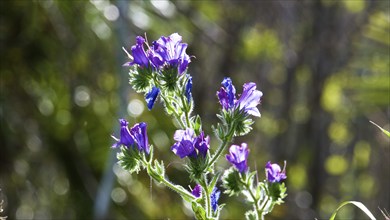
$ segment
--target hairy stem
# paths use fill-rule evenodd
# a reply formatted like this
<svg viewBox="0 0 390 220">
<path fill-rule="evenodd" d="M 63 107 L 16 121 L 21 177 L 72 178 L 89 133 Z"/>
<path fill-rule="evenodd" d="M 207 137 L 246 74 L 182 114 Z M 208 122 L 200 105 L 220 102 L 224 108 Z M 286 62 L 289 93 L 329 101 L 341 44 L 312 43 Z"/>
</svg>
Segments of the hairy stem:
<svg viewBox="0 0 390 220">
<path fill-rule="evenodd" d="M 211 204 L 210 194 L 207 181 L 207 177 L 205 173 L 203 176 L 203 178 L 200 183 L 203 189 L 204 189 L 205 195 L 205 203 L 206 215 L 207 217 L 211 217 L 212 214 L 211 209 L 212 209 Z"/>
<path fill-rule="evenodd" d="M 196 198 L 195 197 L 189 192 L 183 188 L 184 187 L 172 183 L 163 176 L 156 172 L 156 171 L 152 166 L 151 164 L 145 161 L 146 162 L 147 170 L 148 175 L 158 182 L 161 183 L 162 183 L 169 188 L 173 190 L 182 196 L 185 200 L 190 201 Z"/>
</svg>

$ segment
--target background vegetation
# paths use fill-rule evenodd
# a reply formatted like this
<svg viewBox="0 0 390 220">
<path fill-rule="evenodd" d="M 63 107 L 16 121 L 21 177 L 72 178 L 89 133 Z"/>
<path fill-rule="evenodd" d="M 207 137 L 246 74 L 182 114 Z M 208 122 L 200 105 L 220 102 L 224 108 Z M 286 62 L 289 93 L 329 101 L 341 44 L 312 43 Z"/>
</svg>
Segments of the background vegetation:
<svg viewBox="0 0 390 220">
<path fill-rule="evenodd" d="M 268 219 L 327 219 L 341 201 L 358 200 L 365 204 L 377 217 L 381 219 L 379 208 L 390 210 L 390 141 L 369 120 L 389 130 L 390 102 L 389 52 L 390 48 L 390 1 L 359 0 L 339 1 L 318 0 L 302 1 L 275 0 L 271 1 L 186 1 L 0 1 L 0 89 L 0 131 L 0 199 L 4 200 L 4 212 L 0 216 L 7 216 L 11 219 L 106 219 L 191 219 L 189 212 L 178 196 L 167 189 L 151 183 L 145 174 L 129 175 L 115 165 L 115 151 L 109 148 L 113 142 L 110 134 L 117 134 L 118 118 L 123 117 L 133 122 L 147 121 L 149 128 L 149 138 L 156 147 L 158 157 L 171 162 L 167 171 L 170 179 L 185 186 L 191 185 L 182 167 L 182 161 L 170 151 L 175 126 L 158 105 L 151 111 L 147 110 L 142 96 L 135 94 L 128 85 L 127 69 L 120 66 L 128 60 L 120 47 L 130 48 L 135 42 L 135 36 L 146 33 L 150 41 L 175 32 L 180 33 L 189 45 L 188 54 L 195 55 L 188 69 L 193 76 L 193 94 L 196 104 L 195 111 L 201 115 L 207 133 L 212 134 L 211 125 L 216 123 L 217 102 L 216 93 L 224 76 L 231 77 L 239 92 L 244 82 L 255 81 L 264 94 L 261 107 L 262 117 L 256 120 L 253 131 L 244 138 L 236 138 L 235 143 L 247 142 L 250 148 L 250 167 L 259 169 L 259 177 L 263 178 L 263 166 L 269 160 L 281 162 L 287 159 L 288 195 L 286 203 L 276 209 Z M 232 200 L 223 195 L 220 201 L 228 204 L 222 214 L 222 219 L 242 219 L 247 206 L 240 198 Z M 351 206 L 340 211 L 338 218 L 357 219 L 365 216 Z M 228 165 L 224 160 L 217 165 L 223 167 Z M 212 136 L 213 144 L 218 140 Z"/>
</svg>

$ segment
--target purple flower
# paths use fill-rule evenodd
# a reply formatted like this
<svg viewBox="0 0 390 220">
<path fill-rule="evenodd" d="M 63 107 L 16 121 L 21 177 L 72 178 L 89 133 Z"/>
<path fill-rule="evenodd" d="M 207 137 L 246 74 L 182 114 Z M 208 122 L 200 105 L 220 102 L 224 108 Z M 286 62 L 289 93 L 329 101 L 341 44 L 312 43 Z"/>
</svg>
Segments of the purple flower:
<svg viewBox="0 0 390 220">
<path fill-rule="evenodd" d="M 272 165 L 270 161 L 266 164 L 265 168 L 266 176 L 268 181 L 272 183 L 277 182 L 279 182 L 287 178 L 286 174 L 285 173 L 285 169 L 286 163 L 283 169 L 282 171 L 279 165 L 275 163 L 273 164 Z"/>
<path fill-rule="evenodd" d="M 218 92 L 217 93 L 220 103 L 225 110 L 227 110 L 233 108 L 236 100 L 235 94 L 236 92 L 234 85 L 233 85 L 231 80 L 229 77 L 225 77 L 221 84 L 225 87 L 221 87 L 220 91 Z"/>
<path fill-rule="evenodd" d="M 194 139 L 193 137 L 194 133 L 193 129 L 188 128 L 185 130 L 177 130 L 174 135 L 174 139 L 177 141 L 171 148 L 172 151 L 181 158 L 183 158 L 187 156 L 191 156 L 195 157 L 196 155 L 195 148 L 193 144 Z"/>
<path fill-rule="evenodd" d="M 145 42 L 145 40 L 143 37 L 139 36 L 137 36 L 136 39 L 136 45 L 132 46 L 131 49 L 133 57 L 133 61 L 125 64 L 123 65 L 128 66 L 136 64 L 137 64 L 141 67 L 148 67 L 149 65 L 149 58 L 148 58 L 143 46 Z"/>
<path fill-rule="evenodd" d="M 117 142 L 111 147 L 115 148 L 121 145 L 122 145 L 128 148 L 130 147 L 134 147 L 134 144 L 137 144 L 139 152 L 140 151 L 145 151 L 148 155 L 150 151 L 149 149 L 148 138 L 146 128 L 147 130 L 147 124 L 143 122 L 136 124 L 129 130 L 128 127 L 128 122 L 124 119 L 120 119 L 119 121 L 121 125 L 120 135 L 120 139 L 118 139 L 113 136 L 112 136 Z"/>
<path fill-rule="evenodd" d="M 153 107 L 157 97 L 160 91 L 160 89 L 156 87 L 153 87 L 152 90 L 145 95 L 145 101 L 146 99 L 148 109 L 151 110 Z"/>
<path fill-rule="evenodd" d="M 260 100 L 263 94 L 260 90 L 256 90 L 256 84 L 252 82 L 249 83 L 245 83 L 243 87 L 243 92 L 236 104 L 237 105 L 239 106 L 240 110 L 244 109 L 247 114 L 252 115 L 258 117 L 262 116 L 256 106 L 260 103 Z"/>
<path fill-rule="evenodd" d="M 153 46 L 149 58 L 154 65 L 158 68 L 164 68 L 165 65 L 176 68 L 178 68 L 178 72 L 180 76 L 185 70 L 190 62 L 190 57 L 186 53 L 186 49 L 188 45 L 182 42 L 181 44 L 182 38 L 179 34 L 175 33 L 167 37 L 162 36 L 159 40 L 152 42 Z"/>
<path fill-rule="evenodd" d="M 145 151 L 148 155 L 150 151 L 148 142 L 147 129 L 147 125 L 145 122 L 141 122 L 141 123 L 136 124 L 130 129 L 130 133 L 134 139 L 137 144 L 139 151 Z"/>
<path fill-rule="evenodd" d="M 229 150 L 229 153 L 231 154 L 226 155 L 226 159 L 241 173 L 243 173 L 247 171 L 248 169 L 247 161 L 249 152 L 249 150 L 246 143 L 242 143 L 241 146 L 236 145 L 232 145 Z"/>
<path fill-rule="evenodd" d="M 192 191 L 192 195 L 193 195 L 197 198 L 199 198 L 201 195 L 202 189 L 201 185 L 197 184 Z"/>
<path fill-rule="evenodd" d="M 113 136 L 112 136 L 117 142 L 111 146 L 114 148 L 115 148 L 121 145 L 123 145 L 127 147 L 127 148 L 134 144 L 134 140 L 130 133 L 129 129 L 128 128 L 128 122 L 124 119 L 119 119 L 120 125 L 121 125 L 120 134 L 120 138 L 118 139 Z"/>
<path fill-rule="evenodd" d="M 187 85 L 186 84 L 185 94 L 188 102 L 189 104 L 192 98 L 192 91 L 191 93 L 192 87 L 192 77 L 190 76 L 189 75 Z"/>
<path fill-rule="evenodd" d="M 220 104 L 221 104 L 223 109 L 228 110 L 233 110 L 237 108 L 241 110 L 243 109 L 245 113 L 251 115 L 259 117 L 262 116 L 256 106 L 260 103 L 260 100 L 262 96 L 262 92 L 256 89 L 256 84 L 252 82 L 244 84 L 243 88 L 243 92 L 239 99 L 237 100 L 235 95 L 236 91 L 234 86 L 232 83 L 231 79 L 227 77 L 222 82 L 223 87 L 216 93 L 219 99 Z"/>
<path fill-rule="evenodd" d="M 196 158 L 200 155 L 204 157 L 206 157 L 207 152 L 209 148 L 209 143 L 210 141 L 209 136 L 205 137 L 204 136 L 204 132 L 202 131 L 200 135 L 196 138 L 195 135 L 194 131 L 192 128 L 188 128 L 185 130 L 177 130 L 174 135 L 174 140 L 178 141 L 171 147 L 172 151 L 181 158 L 183 158 L 187 156 L 191 157 Z"/>
<path fill-rule="evenodd" d="M 220 192 L 215 186 L 210 196 L 211 201 L 211 205 L 214 212 L 215 212 L 218 206 L 218 201 L 220 196 Z"/>
<path fill-rule="evenodd" d="M 197 138 L 196 136 L 195 142 L 194 144 L 196 149 L 198 150 L 198 154 L 202 155 L 203 157 L 204 158 L 205 158 L 208 150 L 209 150 L 210 144 L 210 138 L 211 137 L 207 136 L 205 138 L 203 130 Z"/>
</svg>

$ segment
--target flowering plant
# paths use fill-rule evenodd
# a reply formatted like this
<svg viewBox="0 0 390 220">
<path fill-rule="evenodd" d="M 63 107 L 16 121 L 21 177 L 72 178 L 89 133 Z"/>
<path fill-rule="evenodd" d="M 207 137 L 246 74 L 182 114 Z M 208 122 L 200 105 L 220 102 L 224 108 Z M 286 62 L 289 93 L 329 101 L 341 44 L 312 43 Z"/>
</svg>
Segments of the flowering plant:
<svg viewBox="0 0 390 220">
<path fill-rule="evenodd" d="M 246 135 L 252 130 L 251 126 L 254 122 L 250 116 L 261 117 L 260 112 L 257 107 L 263 95 L 254 82 L 244 83 L 241 95 L 236 96 L 236 90 L 231 78 L 224 78 L 220 89 L 216 94 L 221 105 L 220 111 L 217 115 L 221 122 L 212 127 L 220 143 L 216 149 L 210 146 L 210 136 L 205 134 L 200 116 L 193 114 L 194 101 L 192 97 L 192 77 L 186 72 L 192 57 L 186 54 L 187 44 L 182 43 L 182 38 L 179 34 L 175 33 L 167 37 L 163 36 L 149 45 L 145 38 L 138 36 L 135 45 L 131 47 L 131 54 L 125 51 L 131 61 L 123 65 L 130 68 L 129 76 L 131 85 L 136 92 L 145 94 L 145 100 L 150 111 L 159 97 L 163 103 L 166 113 L 177 121 L 180 127 L 174 134 L 173 138 L 175 142 L 170 150 L 181 159 L 185 160 L 185 166 L 190 178 L 194 185 L 194 189 L 187 189 L 168 180 L 165 171 L 164 162 L 154 158 L 154 146 L 148 143 L 147 124 L 143 122 L 137 123 L 129 129 L 128 122 L 124 119 L 119 120 L 121 128 L 119 138 L 112 137 L 117 141 L 112 147 L 121 149 L 117 156 L 119 164 L 126 170 L 132 173 L 144 169 L 150 177 L 158 183 L 163 184 L 176 192 L 186 201 L 190 203 L 195 217 L 199 219 L 218 219 L 221 211 L 225 204 L 218 204 L 222 192 L 230 197 L 242 194 L 253 208 L 246 213 L 246 219 L 263 219 L 266 214 L 270 213 L 275 205 L 281 204 L 286 196 L 286 187 L 282 181 L 287 178 L 285 168 L 281 169 L 279 165 L 268 162 L 265 167 L 265 181 L 254 181 L 258 171 L 250 171 L 248 164 L 249 146 L 245 143 L 229 146 L 229 153 L 224 157 L 233 166 L 225 170 L 217 170 L 214 165 L 232 142 L 234 137 Z"/>
</svg>

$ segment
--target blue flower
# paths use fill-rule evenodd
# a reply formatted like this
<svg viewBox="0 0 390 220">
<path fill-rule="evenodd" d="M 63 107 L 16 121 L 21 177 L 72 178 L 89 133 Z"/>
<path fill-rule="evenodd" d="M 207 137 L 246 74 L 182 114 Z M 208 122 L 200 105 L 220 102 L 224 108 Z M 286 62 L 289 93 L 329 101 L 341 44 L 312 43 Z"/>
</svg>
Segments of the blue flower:
<svg viewBox="0 0 390 220">
<path fill-rule="evenodd" d="M 115 148 L 121 145 L 125 146 L 126 148 L 133 147 L 135 143 L 138 147 L 139 152 L 140 151 L 145 151 L 148 155 L 150 151 L 148 142 L 147 129 L 147 124 L 144 122 L 139 123 L 134 125 L 129 131 L 128 126 L 128 122 L 124 119 L 120 119 L 119 121 L 121 126 L 120 135 L 120 139 L 118 139 L 113 136 L 112 136 L 117 142 L 111 147 Z"/>
<path fill-rule="evenodd" d="M 177 130 L 174 135 L 174 140 L 178 141 L 171 147 L 172 151 L 181 158 L 183 158 L 187 156 L 191 156 L 195 157 L 196 155 L 195 148 L 193 144 L 194 138 L 194 130 L 190 128 L 185 129 L 187 130 Z"/>
<path fill-rule="evenodd" d="M 134 139 L 138 147 L 139 152 L 140 151 L 145 151 L 148 155 L 150 152 L 148 141 L 147 129 L 147 125 L 145 122 L 141 122 L 141 123 L 136 124 L 130 129 L 130 133 Z"/>
<path fill-rule="evenodd" d="M 236 145 L 232 145 L 229 150 L 229 153 L 231 154 L 226 155 L 226 159 L 241 173 L 243 173 L 247 171 L 248 169 L 247 161 L 249 152 L 249 150 L 246 143 L 242 143 L 241 146 Z"/>
<path fill-rule="evenodd" d="M 137 36 L 136 39 L 136 45 L 132 46 L 131 49 L 133 57 L 133 61 L 127 63 L 123 65 L 128 66 L 136 64 L 140 66 L 141 67 L 148 67 L 149 65 L 149 59 L 146 52 L 145 53 L 144 46 L 145 40 L 143 37 L 139 36 Z"/>
<path fill-rule="evenodd" d="M 203 157 L 204 158 L 205 158 L 209 149 L 210 145 L 210 140 L 209 136 L 207 136 L 205 137 L 203 130 L 198 137 L 197 136 L 194 143 L 194 147 L 198 150 L 198 154 L 202 155 Z"/>
<path fill-rule="evenodd" d="M 190 76 L 189 75 L 185 91 L 185 95 L 187 99 L 188 103 L 190 103 L 192 99 L 192 91 L 191 93 L 192 87 L 192 77 Z"/>
<path fill-rule="evenodd" d="M 167 66 L 177 68 L 180 76 L 186 69 L 190 61 L 190 57 L 186 53 L 186 49 L 188 45 L 182 42 L 181 44 L 182 38 L 179 34 L 175 33 L 167 37 L 161 36 L 158 40 L 153 42 L 152 50 L 149 56 L 149 58 L 155 67 L 159 68 L 163 68 Z"/>
<path fill-rule="evenodd" d="M 278 164 L 275 163 L 273 164 L 272 165 L 270 161 L 266 164 L 265 168 L 266 176 L 268 181 L 272 183 L 277 182 L 279 182 L 287 178 L 286 174 L 285 173 L 285 169 L 286 163 L 283 169 L 282 171 L 281 168 Z"/>
<path fill-rule="evenodd" d="M 218 206 L 218 202 L 220 195 L 220 191 L 216 188 L 218 187 L 214 187 L 214 188 L 210 196 L 211 201 L 211 205 L 214 212 L 215 212 Z"/>
<path fill-rule="evenodd" d="M 193 195 L 197 198 L 199 198 L 201 195 L 202 189 L 201 185 L 197 184 L 192 191 L 192 195 Z"/>
<path fill-rule="evenodd" d="M 225 87 L 221 87 L 220 91 L 218 92 L 217 93 L 220 103 L 225 110 L 227 110 L 233 108 L 236 100 L 235 94 L 236 92 L 234 85 L 233 85 L 231 80 L 229 77 L 225 77 L 221 84 Z"/>
<path fill-rule="evenodd" d="M 193 158 L 197 158 L 200 154 L 204 159 L 206 155 L 209 148 L 209 136 L 205 137 L 203 130 L 201 133 L 198 137 L 195 137 L 194 129 L 190 128 L 185 129 L 187 130 L 177 130 L 174 135 L 174 140 L 178 141 L 171 147 L 172 151 L 181 158 L 187 157 L 188 156 Z"/>
<path fill-rule="evenodd" d="M 121 125 L 120 134 L 120 138 L 118 139 L 113 136 L 112 136 L 117 142 L 111 146 L 114 148 L 115 148 L 121 145 L 126 146 L 127 148 L 133 145 L 134 144 L 134 140 L 130 133 L 129 129 L 128 128 L 128 122 L 124 119 L 119 119 L 120 125 Z"/>
<path fill-rule="evenodd" d="M 160 91 L 160 89 L 156 87 L 153 87 L 152 90 L 145 95 L 145 101 L 146 99 L 148 109 L 151 110 L 153 107 L 157 97 Z"/>
<path fill-rule="evenodd" d="M 223 85 L 217 93 L 218 98 L 221 105 L 223 109 L 228 110 L 234 110 L 238 108 L 246 113 L 246 114 L 255 116 L 260 117 L 261 115 L 257 107 L 263 94 L 262 92 L 256 89 L 256 84 L 252 82 L 244 84 L 243 88 L 243 92 L 238 101 L 235 94 L 236 92 L 235 88 L 232 83 L 231 79 L 227 77 L 223 80 L 221 84 Z"/>
</svg>

